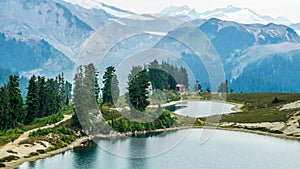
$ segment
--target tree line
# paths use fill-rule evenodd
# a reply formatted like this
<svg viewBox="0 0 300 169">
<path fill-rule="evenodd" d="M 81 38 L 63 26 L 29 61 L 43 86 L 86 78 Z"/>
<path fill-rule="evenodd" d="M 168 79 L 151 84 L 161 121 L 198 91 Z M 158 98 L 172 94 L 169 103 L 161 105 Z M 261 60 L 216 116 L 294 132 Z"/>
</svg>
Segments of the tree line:
<svg viewBox="0 0 300 169">
<path fill-rule="evenodd" d="M 95 126 L 94 125 L 99 117 L 98 104 L 113 106 L 115 101 L 119 98 L 120 93 L 119 86 L 119 82 L 116 73 L 116 69 L 112 66 L 107 67 L 102 79 L 103 87 L 99 90 L 98 79 L 99 74 L 93 64 L 87 64 L 89 65 L 79 66 L 75 75 L 74 82 L 75 80 L 74 95 L 74 102 L 76 113 L 82 125 L 88 126 L 88 130 L 92 130 Z M 128 84 L 127 88 L 128 92 L 125 94 L 126 100 L 129 105 L 132 114 L 138 116 L 138 112 L 144 112 L 149 104 L 149 96 L 151 88 L 154 90 L 158 89 L 163 90 L 175 90 L 178 83 L 188 86 L 188 77 L 186 69 L 182 67 L 178 67 L 165 62 L 160 63 L 156 60 L 143 67 L 141 66 L 133 66 L 128 76 Z M 99 92 L 101 89 L 103 97 L 99 98 Z M 89 118 L 96 115 L 98 118 Z M 78 124 L 77 120 L 76 124 Z"/>
<path fill-rule="evenodd" d="M 178 67 L 163 61 L 162 61 L 160 65 L 157 60 L 153 60 L 155 61 L 150 62 L 147 67 L 148 68 L 149 80 L 151 82 L 154 89 L 159 89 L 161 90 L 166 89 L 171 90 L 175 90 L 177 84 L 182 84 L 188 87 L 188 75 L 186 69 L 182 66 Z"/>
<path fill-rule="evenodd" d="M 15 75 L 9 75 L 9 82 L 1 87 L 0 88 L 0 130 L 5 130 L 17 127 L 18 123 L 26 124 L 30 124 L 34 119 L 39 118 L 45 117 L 57 113 L 63 106 L 68 105 L 71 95 L 72 85 L 68 82 L 64 80 L 64 76 L 63 73 L 57 76 L 57 77 L 45 80 L 47 78 L 40 76 L 36 77 L 34 74 L 29 81 L 25 102 L 24 103 L 22 98 L 19 81 L 19 77 Z"/>
<path fill-rule="evenodd" d="M 179 67 L 175 66 L 163 61 L 160 65 L 157 60 L 155 60 L 151 62 L 146 66 L 142 67 L 143 66 L 133 66 L 128 77 L 128 86 L 127 88 L 128 92 L 126 95 L 127 101 L 132 111 L 144 112 L 147 106 L 150 104 L 149 99 L 150 92 L 154 92 L 157 90 L 176 90 L 176 84 L 182 84 L 188 87 L 188 77 L 186 69 L 183 67 Z"/>
</svg>

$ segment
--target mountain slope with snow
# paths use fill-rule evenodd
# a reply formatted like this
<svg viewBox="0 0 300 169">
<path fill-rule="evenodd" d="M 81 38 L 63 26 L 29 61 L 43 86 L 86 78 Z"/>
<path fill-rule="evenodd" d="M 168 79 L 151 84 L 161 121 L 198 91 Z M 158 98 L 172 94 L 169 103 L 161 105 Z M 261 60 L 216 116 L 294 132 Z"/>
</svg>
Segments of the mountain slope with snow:
<svg viewBox="0 0 300 169">
<path fill-rule="evenodd" d="M 262 16 L 251 10 L 247 8 L 240 8 L 232 6 L 229 6 L 225 8 L 218 8 L 214 10 L 208 11 L 201 13 L 198 12 L 194 9 L 192 9 L 187 6 L 182 6 L 178 7 L 174 6 L 170 6 L 172 7 L 168 7 L 161 11 L 161 13 L 166 15 L 182 17 L 182 18 L 194 20 L 195 19 L 207 19 L 216 18 L 221 20 L 232 21 L 240 23 L 250 24 L 257 23 L 265 24 L 272 23 L 288 25 L 292 23 L 287 19 L 283 17 L 273 18 L 269 16 Z"/>
<path fill-rule="evenodd" d="M 63 1 L 71 3 L 77 5 L 78 5 L 87 9 L 99 9 L 103 10 L 108 13 L 117 17 L 125 17 L 134 14 L 133 12 L 128 11 L 112 6 L 102 3 L 101 0 L 91 0 L 87 1 L 81 0 L 65 0 Z"/>
<path fill-rule="evenodd" d="M 0 6 L 0 30 L 13 32 L 17 34 L 17 33 L 30 38 L 41 38 L 45 39 L 62 52 L 69 57 L 73 58 L 77 54 L 75 54 L 80 47 L 80 46 L 93 30 L 93 28 L 86 23 L 66 7 L 60 3 L 50 0 L 22 1 L 24 0 L 10 0 L 9 4 Z"/>
<path fill-rule="evenodd" d="M 260 24 L 244 24 L 216 19 L 211 19 L 199 25 L 198 29 L 202 31 L 207 37 L 216 51 L 223 65 L 226 76 L 230 84 L 236 91 L 251 92 L 259 91 L 262 92 L 283 91 L 287 92 L 294 91 L 300 92 L 300 90 L 294 83 L 300 84 L 300 80 L 286 78 L 286 76 L 295 77 L 299 75 L 299 70 L 297 65 L 300 64 L 299 56 L 300 46 L 300 38 L 293 29 L 283 25 L 270 24 L 266 25 Z M 181 57 L 189 67 L 200 82 L 206 85 L 210 81 L 209 77 L 206 73 L 207 69 L 207 65 L 203 67 L 205 55 L 201 56 L 207 52 L 208 48 L 204 48 L 201 53 L 201 46 L 198 46 L 200 51 L 196 53 L 179 42 L 167 36 L 158 43 L 155 47 L 164 49 L 181 56 Z M 173 30 L 171 34 L 182 35 L 186 35 L 195 31 L 194 28 Z M 276 84 L 276 86 L 271 86 L 265 85 L 266 79 L 271 84 Z M 258 80 L 254 85 L 252 79 Z M 274 69 L 274 73 L 270 71 Z M 283 79 L 286 81 L 279 81 Z"/>
</svg>

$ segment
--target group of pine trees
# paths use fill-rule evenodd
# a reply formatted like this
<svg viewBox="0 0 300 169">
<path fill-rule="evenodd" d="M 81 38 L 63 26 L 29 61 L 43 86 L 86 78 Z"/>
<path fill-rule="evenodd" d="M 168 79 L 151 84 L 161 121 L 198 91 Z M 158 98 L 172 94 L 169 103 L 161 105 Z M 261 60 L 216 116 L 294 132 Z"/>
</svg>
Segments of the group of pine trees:
<svg viewBox="0 0 300 169">
<path fill-rule="evenodd" d="M 98 82 L 98 73 L 95 68 L 93 64 L 83 66 L 79 66 L 75 75 L 74 82 L 74 88 L 73 92 L 75 111 L 76 111 L 77 119 L 74 115 L 73 121 L 74 125 L 79 124 L 79 119 L 81 123 L 81 124 L 87 128 L 91 128 L 86 126 L 91 126 L 91 122 L 88 116 L 88 114 L 94 112 L 92 111 L 97 111 L 98 107 L 98 102 L 100 90 Z"/>
<path fill-rule="evenodd" d="M 29 124 L 35 119 L 45 117 L 56 113 L 65 105 L 67 105 L 69 100 L 71 96 L 72 85 L 68 82 L 64 80 L 64 75 L 60 74 L 54 79 L 45 79 L 45 77 L 37 76 L 32 76 L 29 81 L 25 103 L 24 103 L 22 98 L 21 93 L 18 76 L 14 75 L 9 76 L 9 82 L 0 88 L 0 130 L 4 130 L 12 128 L 16 128 L 18 123 Z"/>
<path fill-rule="evenodd" d="M 175 90 L 177 84 L 182 84 L 188 87 L 188 75 L 186 69 L 183 67 L 178 67 L 163 61 L 160 65 L 157 60 L 153 60 L 155 61 L 150 62 L 147 67 L 148 68 L 149 80 L 152 84 L 154 89 L 159 89 L 161 90 L 166 89 L 171 90 Z"/>
<path fill-rule="evenodd" d="M 154 90 L 156 89 L 165 90 L 175 90 L 178 83 L 188 86 L 188 77 L 186 69 L 182 67 L 178 67 L 170 64 L 166 62 L 159 64 L 157 60 L 152 61 L 149 65 L 144 67 L 138 66 L 133 66 L 130 73 L 128 77 L 128 91 L 126 97 L 129 104 L 131 108 L 140 111 L 144 111 L 149 104 L 149 87 L 151 83 Z M 96 109 L 99 96 L 98 73 L 95 68 L 93 64 L 82 66 L 79 67 L 75 76 L 74 100 L 75 106 L 76 111 L 81 112 L 85 112 L 89 109 Z M 102 94 L 102 104 L 113 105 L 115 100 L 119 98 L 120 91 L 118 86 L 119 82 L 115 73 L 116 69 L 112 66 L 108 66 L 103 76 L 103 88 L 101 88 Z"/>
<path fill-rule="evenodd" d="M 24 124 L 30 124 L 34 119 L 39 118 L 45 117 L 56 113 L 64 106 L 69 104 L 69 100 L 71 96 L 72 85 L 67 81 L 64 80 L 64 73 L 58 75 L 55 79 L 45 79 L 45 77 L 38 76 L 37 78 L 34 74 L 30 79 L 29 84 L 27 89 L 28 91 L 26 97 L 25 108 L 26 112 L 24 120 Z"/>
<path fill-rule="evenodd" d="M 129 103 L 131 110 L 136 110 L 141 112 L 145 111 L 146 107 L 150 104 L 149 99 L 149 91 L 150 85 L 152 85 L 152 90 L 154 91 L 158 89 L 161 90 L 176 90 L 176 84 L 182 84 L 188 87 L 188 77 L 186 69 L 183 67 L 179 67 L 175 66 L 163 61 L 160 65 L 156 59 L 144 67 L 138 66 L 133 66 L 130 73 L 128 77 L 128 85 L 127 102 Z"/>
<path fill-rule="evenodd" d="M 22 96 L 21 95 L 21 91 L 19 87 L 19 80 L 18 76 L 12 75 L 10 76 L 9 77 L 9 82 L 0 88 L 0 129 L 3 130 L 13 128 L 15 128 L 18 122 L 20 122 L 24 120 L 23 106 Z"/>
</svg>

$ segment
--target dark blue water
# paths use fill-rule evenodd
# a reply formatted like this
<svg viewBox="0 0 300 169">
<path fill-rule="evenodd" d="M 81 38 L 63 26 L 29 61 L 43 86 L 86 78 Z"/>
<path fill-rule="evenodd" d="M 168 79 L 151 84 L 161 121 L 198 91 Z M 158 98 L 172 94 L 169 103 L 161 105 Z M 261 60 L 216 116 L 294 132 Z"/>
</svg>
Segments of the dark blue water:
<svg viewBox="0 0 300 169">
<path fill-rule="evenodd" d="M 113 153 L 107 152 L 95 144 L 90 144 L 84 148 L 78 149 L 31 163 L 25 163 L 17 169 L 197 169 L 201 168 L 208 169 L 299 169 L 300 163 L 300 143 L 297 141 L 283 139 L 247 133 L 224 131 L 221 130 L 215 131 L 214 135 L 205 143 L 200 143 L 200 137 L 203 132 L 203 129 L 192 129 L 190 130 L 183 130 L 147 137 L 146 139 L 128 138 L 113 140 L 99 140 L 97 143 L 102 146 L 107 145 L 106 150 L 112 150 Z M 130 158 L 121 156 L 133 156 L 142 155 L 146 156 L 148 155 L 153 157 L 143 158 Z M 168 142 L 171 146 L 167 149 Z M 153 155 L 160 151 L 159 155 Z M 113 148 L 109 148 L 111 145 Z"/>
</svg>

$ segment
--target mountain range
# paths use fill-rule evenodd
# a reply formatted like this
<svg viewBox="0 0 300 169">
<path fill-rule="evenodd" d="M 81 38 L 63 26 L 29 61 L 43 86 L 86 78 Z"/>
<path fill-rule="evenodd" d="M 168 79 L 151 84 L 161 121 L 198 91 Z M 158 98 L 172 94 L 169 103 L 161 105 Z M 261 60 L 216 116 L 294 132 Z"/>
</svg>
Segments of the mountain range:
<svg viewBox="0 0 300 169">
<path fill-rule="evenodd" d="M 128 63 L 127 67 L 131 67 L 130 64 L 146 62 L 145 56 L 151 59 L 162 57 L 155 49 L 165 50 L 178 56 L 177 60 L 169 60 L 177 64 L 182 62 L 190 68 L 189 72 L 206 87 L 210 82 L 209 75 L 204 64 L 199 59 L 199 54 L 180 42 L 170 38 L 174 35 L 182 36 L 192 42 L 194 38 L 191 34 L 196 30 L 202 32 L 213 47 L 223 65 L 226 79 L 228 79 L 230 88 L 237 92 L 300 92 L 299 68 L 300 60 L 300 38 L 296 32 L 300 28 L 299 24 L 290 22 L 286 17 L 274 18 L 267 16 L 262 16 L 247 8 L 239 8 L 231 6 L 201 13 L 187 6 L 166 8 L 158 15 L 139 15 L 132 12 L 105 4 L 97 0 L 84 1 L 78 0 L 10 0 L 10 3 L 0 6 L 0 56 L 1 60 L 0 67 L 16 71 L 27 77 L 34 73 L 52 77 L 61 72 L 65 72 L 68 80 L 73 79 L 73 73 L 76 69 L 75 64 L 84 63 L 84 60 L 93 61 L 99 69 L 100 73 L 104 72 L 105 67 L 111 64 L 117 66 L 125 62 L 134 53 L 150 49 L 154 49 L 143 57 L 135 56 L 134 62 Z M 195 80 L 190 80 L 190 87 L 194 86 Z M 127 77 L 125 74 L 119 73 L 119 78 Z M 93 46 L 97 51 L 86 51 Z M 121 42 L 113 41 L 115 39 L 121 39 Z M 98 36 L 92 36 L 97 32 Z M 203 50 L 199 45 L 199 51 Z M 193 25 L 192 27 L 184 25 Z"/>
<path fill-rule="evenodd" d="M 295 31 L 300 33 L 300 28 L 299 23 L 293 23 L 288 19 L 284 17 L 276 17 L 276 18 L 269 16 L 265 15 L 261 15 L 248 8 L 241 8 L 230 5 L 224 8 L 217 8 L 213 10 L 204 12 L 201 13 L 196 11 L 195 9 L 191 9 L 190 7 L 185 5 L 186 6 L 171 6 L 164 9 L 160 12 L 163 14 L 171 16 L 175 16 L 180 17 L 187 20 L 203 19 L 207 19 L 216 18 L 222 20 L 229 21 L 233 21 L 238 23 L 249 24 L 266 24 L 273 23 L 277 24 L 286 25 L 291 27 L 296 30 Z"/>
<path fill-rule="evenodd" d="M 231 5 L 225 8 L 219 8 L 201 13 L 197 12 L 195 9 L 191 9 L 191 8 L 185 5 L 186 6 L 178 6 L 180 7 L 174 6 L 168 7 L 161 11 L 162 14 L 164 14 L 172 16 L 180 16 L 189 19 L 193 20 L 196 19 L 206 19 L 217 18 L 221 20 L 232 21 L 240 23 L 259 23 L 264 24 L 273 23 L 280 24 L 289 25 L 292 23 L 287 18 L 281 17 L 274 18 L 269 16 L 262 16 L 248 8 L 243 8 L 235 7 Z"/>
</svg>

